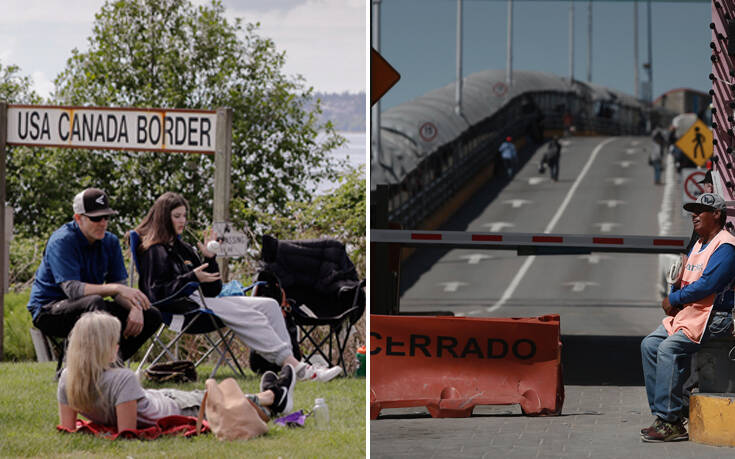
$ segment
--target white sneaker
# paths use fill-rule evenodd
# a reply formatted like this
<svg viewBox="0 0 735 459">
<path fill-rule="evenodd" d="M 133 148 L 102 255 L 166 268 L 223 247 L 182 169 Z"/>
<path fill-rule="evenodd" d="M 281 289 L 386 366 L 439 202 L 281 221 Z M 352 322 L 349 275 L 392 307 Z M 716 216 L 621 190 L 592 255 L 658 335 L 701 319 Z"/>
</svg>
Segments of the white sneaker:
<svg viewBox="0 0 735 459">
<path fill-rule="evenodd" d="M 299 381 L 313 381 L 326 382 L 333 379 L 343 372 L 341 366 L 336 366 L 329 368 L 317 368 L 305 362 L 300 362 L 296 369 L 296 376 Z"/>
</svg>

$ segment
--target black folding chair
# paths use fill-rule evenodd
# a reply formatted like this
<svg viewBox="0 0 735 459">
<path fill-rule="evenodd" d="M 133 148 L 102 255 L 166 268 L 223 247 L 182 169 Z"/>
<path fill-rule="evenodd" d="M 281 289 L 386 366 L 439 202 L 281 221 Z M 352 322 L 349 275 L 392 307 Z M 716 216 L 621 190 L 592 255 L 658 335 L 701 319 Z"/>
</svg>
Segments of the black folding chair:
<svg viewBox="0 0 735 459">
<path fill-rule="evenodd" d="M 303 348 L 303 344 L 310 343 L 313 348 L 303 359 L 310 363 L 313 356 L 320 355 L 330 366 L 340 365 L 346 375 L 344 355 L 352 329 L 365 312 L 365 280 L 360 281 L 355 268 L 347 255 L 344 244 L 334 239 L 280 241 L 267 235 L 263 237 L 262 259 L 264 264 L 256 280 L 268 282 L 277 282 L 284 291 L 290 306 L 290 313 L 299 330 L 298 347 Z M 328 327 L 328 333 L 322 337 L 317 329 L 322 326 Z M 336 358 L 332 358 L 336 349 Z"/>
<path fill-rule="evenodd" d="M 224 325 L 212 310 L 207 307 L 205 297 L 198 282 L 190 282 L 172 295 L 156 302 L 151 305 L 157 307 L 161 312 L 163 324 L 152 338 L 152 342 L 136 370 L 136 375 L 148 367 L 157 363 L 166 356 L 172 360 L 179 360 L 172 349 L 184 335 L 202 335 L 210 346 L 195 363 L 196 368 L 214 352 L 219 353 L 219 358 L 210 376 L 211 378 L 215 376 L 220 366 L 225 362 L 234 372 L 246 377 L 231 347 L 235 334 L 229 329 L 223 332 Z M 164 311 L 167 304 L 171 304 L 176 298 L 189 297 L 195 291 L 199 292 L 200 303 L 199 308 L 185 313 L 177 314 Z M 132 261 L 130 281 L 132 286 L 134 276 L 133 267 L 139 272 L 139 266 L 137 256 L 137 250 L 140 244 L 140 236 L 134 231 L 129 232 Z M 170 329 L 175 332 L 175 336 L 169 341 L 165 342 L 162 335 L 166 328 Z M 161 349 L 154 359 L 146 366 L 146 361 L 155 351 L 157 347 Z M 214 338 L 209 334 L 215 334 Z"/>
</svg>

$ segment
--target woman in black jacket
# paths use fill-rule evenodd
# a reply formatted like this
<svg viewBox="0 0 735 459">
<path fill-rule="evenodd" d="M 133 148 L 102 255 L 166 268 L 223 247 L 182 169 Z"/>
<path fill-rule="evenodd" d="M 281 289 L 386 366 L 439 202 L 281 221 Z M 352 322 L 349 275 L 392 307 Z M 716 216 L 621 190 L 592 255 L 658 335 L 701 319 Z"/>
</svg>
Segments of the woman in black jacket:
<svg viewBox="0 0 735 459">
<path fill-rule="evenodd" d="M 342 372 L 340 366 L 327 369 L 316 368 L 304 362 L 297 361 L 292 354 L 289 336 L 279 304 L 271 298 L 263 297 L 232 296 L 216 298 L 223 287 L 215 254 L 206 249 L 206 244 L 216 236 L 211 230 L 205 236 L 205 241 L 196 243 L 204 259 L 202 263 L 195 249 L 180 238 L 186 226 L 189 204 L 179 193 L 167 192 L 157 199 L 142 222 L 135 230 L 142 239 L 137 253 L 140 267 L 139 288 L 154 302 L 172 296 L 188 283 L 194 281 L 200 283 L 207 305 L 239 338 L 244 344 L 261 354 L 268 361 L 282 367 L 292 364 L 299 380 L 329 381 Z M 167 312 L 179 313 L 197 308 L 199 292 L 195 292 L 188 297 L 182 295 L 167 308 Z"/>
</svg>

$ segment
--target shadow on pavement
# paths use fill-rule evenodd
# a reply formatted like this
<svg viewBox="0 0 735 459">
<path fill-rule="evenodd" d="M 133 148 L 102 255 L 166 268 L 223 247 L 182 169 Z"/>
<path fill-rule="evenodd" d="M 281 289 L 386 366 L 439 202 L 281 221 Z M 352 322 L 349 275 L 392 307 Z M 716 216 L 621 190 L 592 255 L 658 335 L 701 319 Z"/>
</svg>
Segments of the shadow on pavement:
<svg viewBox="0 0 735 459">
<path fill-rule="evenodd" d="M 603 336 L 581 335 L 563 335 L 561 339 L 562 343 L 562 362 L 564 385 L 600 385 L 623 386 L 640 386 L 644 385 L 640 350 L 640 346 L 643 336 Z"/>
</svg>

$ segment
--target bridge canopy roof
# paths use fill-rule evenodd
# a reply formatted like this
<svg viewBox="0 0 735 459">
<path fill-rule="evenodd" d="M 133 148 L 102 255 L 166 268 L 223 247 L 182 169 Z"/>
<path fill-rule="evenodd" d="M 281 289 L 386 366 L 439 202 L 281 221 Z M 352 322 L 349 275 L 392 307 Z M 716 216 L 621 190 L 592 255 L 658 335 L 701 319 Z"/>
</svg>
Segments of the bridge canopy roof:
<svg viewBox="0 0 735 459">
<path fill-rule="evenodd" d="M 575 81 L 571 86 L 569 79 L 543 72 L 518 70 L 513 72 L 513 84 L 509 88 L 506 84 L 506 70 L 486 70 L 469 75 L 463 79 L 462 96 L 462 114 L 455 113 L 455 82 L 438 88 L 412 100 L 391 108 L 381 113 L 381 158 L 376 158 L 371 150 L 371 184 L 398 184 L 429 155 L 460 137 L 467 129 L 493 115 L 511 100 L 528 92 L 586 92 L 592 100 L 605 100 L 630 104 L 637 102 L 633 96 L 597 85 Z"/>
</svg>

